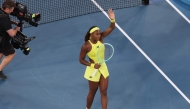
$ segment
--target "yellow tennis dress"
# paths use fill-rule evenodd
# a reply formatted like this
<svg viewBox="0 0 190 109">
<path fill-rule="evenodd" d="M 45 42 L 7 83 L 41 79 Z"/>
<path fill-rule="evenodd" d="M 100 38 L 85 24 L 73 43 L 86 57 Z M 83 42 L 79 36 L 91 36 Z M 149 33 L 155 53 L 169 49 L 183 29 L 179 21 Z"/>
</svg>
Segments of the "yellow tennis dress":
<svg viewBox="0 0 190 109">
<path fill-rule="evenodd" d="M 90 77 L 93 73 L 95 70 L 95 68 L 93 67 L 87 66 L 86 69 L 84 76 L 87 80 L 93 81 L 95 82 L 99 82 L 100 78 L 100 77 L 102 74 L 104 78 L 107 78 L 109 75 L 108 69 L 106 63 L 102 63 L 95 76 L 91 78 Z M 99 41 L 95 44 L 91 43 L 90 39 L 89 41 L 92 47 L 91 51 L 87 53 L 88 57 L 94 61 L 96 63 L 98 63 L 98 59 L 96 55 L 98 48 L 98 47 L 102 45 L 103 44 Z"/>
</svg>

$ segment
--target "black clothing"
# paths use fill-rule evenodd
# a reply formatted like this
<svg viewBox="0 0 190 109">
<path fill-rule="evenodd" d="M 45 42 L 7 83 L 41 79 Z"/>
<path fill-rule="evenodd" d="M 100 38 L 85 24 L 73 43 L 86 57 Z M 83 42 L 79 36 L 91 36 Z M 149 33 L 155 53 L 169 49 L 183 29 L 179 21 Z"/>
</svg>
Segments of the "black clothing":
<svg viewBox="0 0 190 109">
<path fill-rule="evenodd" d="M 145 5 L 149 5 L 149 1 L 151 0 L 142 0 L 142 1 Z"/>
<path fill-rule="evenodd" d="M 8 48 L 1 48 L 0 46 L 0 53 L 3 53 L 3 55 L 7 56 L 11 54 L 14 54 L 15 52 L 15 50 L 13 46 L 12 45 L 12 44 L 9 45 L 12 47 Z"/>
<path fill-rule="evenodd" d="M 0 78 L 5 79 L 7 79 L 7 77 L 8 76 L 4 75 L 3 71 L 0 71 Z"/>
<path fill-rule="evenodd" d="M 4 11 L 0 9 L 0 36 L 2 39 L 0 43 L 0 48 L 7 48 L 7 49 L 11 48 L 10 39 L 11 41 L 11 36 L 9 36 L 8 32 L 7 34 L 7 30 L 13 29 L 12 28 L 12 26 L 10 20 L 9 15 L 4 12 Z"/>
</svg>

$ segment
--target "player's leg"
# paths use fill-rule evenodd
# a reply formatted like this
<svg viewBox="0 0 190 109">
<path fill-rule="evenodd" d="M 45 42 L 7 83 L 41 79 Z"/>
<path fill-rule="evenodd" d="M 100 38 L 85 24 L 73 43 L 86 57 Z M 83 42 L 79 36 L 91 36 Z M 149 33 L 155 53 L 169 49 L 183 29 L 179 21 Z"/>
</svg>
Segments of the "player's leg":
<svg viewBox="0 0 190 109">
<path fill-rule="evenodd" d="M 95 95 L 97 91 L 99 84 L 99 82 L 97 82 L 89 81 L 89 92 L 87 96 L 87 103 L 86 108 L 89 109 L 91 108 L 94 98 Z"/>
<path fill-rule="evenodd" d="M 107 95 L 108 81 L 109 80 L 107 76 L 107 78 L 104 78 L 101 74 L 100 81 L 100 91 L 101 97 L 102 109 L 107 109 L 108 98 Z"/>
</svg>

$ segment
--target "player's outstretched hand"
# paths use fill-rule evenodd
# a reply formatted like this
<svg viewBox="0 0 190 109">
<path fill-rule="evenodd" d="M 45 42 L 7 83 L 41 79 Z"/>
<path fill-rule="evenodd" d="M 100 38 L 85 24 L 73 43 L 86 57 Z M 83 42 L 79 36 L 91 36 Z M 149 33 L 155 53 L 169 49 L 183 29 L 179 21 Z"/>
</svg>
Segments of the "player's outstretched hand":
<svg viewBox="0 0 190 109">
<path fill-rule="evenodd" d="M 109 18 L 113 20 L 114 18 L 115 20 L 115 15 L 113 10 L 111 8 L 107 10 L 109 11 L 108 12 Z"/>
</svg>

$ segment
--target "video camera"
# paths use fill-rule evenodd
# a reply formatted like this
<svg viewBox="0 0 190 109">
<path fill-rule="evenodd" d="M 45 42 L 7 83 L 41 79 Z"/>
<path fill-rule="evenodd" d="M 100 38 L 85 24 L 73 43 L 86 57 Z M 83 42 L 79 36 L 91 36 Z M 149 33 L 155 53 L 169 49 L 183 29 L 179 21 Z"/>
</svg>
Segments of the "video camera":
<svg viewBox="0 0 190 109">
<path fill-rule="evenodd" d="M 39 26 L 38 25 L 38 23 L 36 22 L 40 21 L 41 16 L 39 15 L 41 14 L 32 14 L 28 12 L 26 5 L 24 5 L 18 2 L 16 2 L 16 6 L 13 11 L 10 15 L 17 17 L 19 21 L 18 26 L 20 27 L 20 31 L 18 31 L 16 35 L 12 38 L 11 42 L 14 47 L 14 48 L 23 50 L 23 53 L 26 55 L 28 55 L 30 51 L 30 48 L 28 46 L 28 42 L 29 42 L 35 38 L 35 36 L 31 37 L 28 37 L 22 33 L 23 21 L 27 22 L 31 25 L 35 27 Z"/>
<path fill-rule="evenodd" d="M 12 15 L 17 17 L 20 21 L 20 22 L 24 20 L 25 21 L 27 22 L 31 25 L 37 27 L 38 25 L 38 23 L 36 22 L 40 21 L 40 14 L 32 14 L 28 12 L 27 7 L 27 6 L 20 3 L 16 2 L 16 6 L 11 14 Z"/>
</svg>

